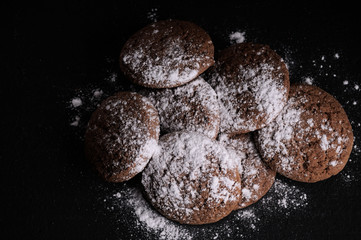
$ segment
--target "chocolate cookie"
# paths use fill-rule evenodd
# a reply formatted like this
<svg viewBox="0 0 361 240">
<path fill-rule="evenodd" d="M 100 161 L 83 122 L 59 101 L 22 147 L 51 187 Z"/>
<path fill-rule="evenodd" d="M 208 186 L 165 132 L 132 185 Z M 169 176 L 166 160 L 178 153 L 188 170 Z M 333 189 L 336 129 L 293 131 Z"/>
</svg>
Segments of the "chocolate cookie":
<svg viewBox="0 0 361 240">
<path fill-rule="evenodd" d="M 120 66 L 122 71 L 135 83 L 146 87 L 157 88 L 169 88 L 182 85 L 194 79 L 209 67 L 214 64 L 213 55 L 214 57 L 214 47 L 210 37 L 202 28 L 190 22 L 175 20 L 167 20 L 154 23 L 143 28 L 133 35 L 125 44 L 120 55 Z"/>
<path fill-rule="evenodd" d="M 185 224 L 203 224 L 216 222 L 229 214 L 235 207 L 239 201 L 240 193 L 240 182 L 237 162 L 219 142 L 210 139 L 202 134 L 191 132 L 174 132 L 162 136 L 159 141 L 160 150 L 156 152 L 142 174 L 142 182 L 147 197 L 155 208 L 166 217 L 172 220 Z"/>
<path fill-rule="evenodd" d="M 130 179 L 143 170 L 156 149 L 159 136 L 159 119 L 157 111 L 148 99 L 138 94 L 129 92 L 120 92 L 103 101 L 101 104 L 91 116 L 85 136 L 85 152 L 86 156 L 94 165 L 102 177 L 106 180 L 112 182 L 122 182 Z"/>
<path fill-rule="evenodd" d="M 353 134 L 351 125 L 344 110 L 338 101 L 329 94 L 316 86 L 304 85 L 292 85 L 290 91 L 290 97 L 287 104 L 275 121 L 257 132 L 256 141 L 263 159 L 276 169 L 279 173 L 293 180 L 304 182 L 317 182 L 328 178 L 340 172 L 344 167 L 347 162 L 352 149 L 353 141 Z"/>
<path fill-rule="evenodd" d="M 289 89 L 289 74 L 285 64 L 281 57 L 277 54 L 267 45 L 248 43 L 239 43 L 232 46 L 220 52 L 219 57 L 214 68 L 209 75 L 209 82 L 216 92 L 220 101 L 221 117 L 221 122 L 220 131 L 224 133 L 245 133 L 259 129 L 270 123 L 280 112 L 287 101 Z"/>
<path fill-rule="evenodd" d="M 234 151 L 239 164 L 240 164 L 239 169 L 241 183 L 242 195 L 236 209 L 244 208 L 256 202 L 264 196 L 269 190 L 275 181 L 276 172 L 269 167 L 262 160 L 253 142 L 251 134 L 237 134 L 233 135 L 229 134 L 219 134 L 219 141 L 227 148 L 229 152 Z"/>
<path fill-rule="evenodd" d="M 214 140 L 218 134 L 220 122 L 219 107 L 217 100 L 217 96 L 212 87 L 199 76 L 196 80 L 179 87 L 168 89 L 162 89 L 156 90 L 146 89 L 140 92 L 140 94 L 144 95 L 150 99 L 153 104 L 157 109 L 159 113 L 161 132 L 166 133 L 184 130 L 193 131 L 202 133 Z"/>
</svg>

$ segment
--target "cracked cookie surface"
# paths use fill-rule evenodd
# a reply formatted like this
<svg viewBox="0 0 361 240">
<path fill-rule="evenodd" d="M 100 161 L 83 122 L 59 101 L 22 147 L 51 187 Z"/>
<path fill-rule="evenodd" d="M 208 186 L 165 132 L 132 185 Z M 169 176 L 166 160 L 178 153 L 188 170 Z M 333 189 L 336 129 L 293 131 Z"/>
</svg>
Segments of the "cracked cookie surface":
<svg viewBox="0 0 361 240">
<path fill-rule="evenodd" d="M 142 183 L 144 187 L 145 193 L 151 204 L 162 214 L 169 219 L 185 224 L 192 224 L 196 225 L 216 222 L 229 214 L 239 202 L 240 194 L 240 179 L 238 171 L 238 164 L 231 154 L 218 142 L 198 133 L 185 131 L 170 133 L 160 137 L 159 144 L 160 148 L 154 155 L 142 174 Z"/>
<path fill-rule="evenodd" d="M 293 180 L 304 182 L 315 182 L 323 180 L 337 174 L 343 169 L 347 162 L 351 152 L 353 144 L 353 134 L 351 125 L 344 110 L 338 101 L 325 91 L 315 86 L 295 84 L 291 86 L 289 101 L 279 116 L 270 124 L 266 127 L 256 132 L 256 142 L 263 159 L 279 173 Z"/>
</svg>

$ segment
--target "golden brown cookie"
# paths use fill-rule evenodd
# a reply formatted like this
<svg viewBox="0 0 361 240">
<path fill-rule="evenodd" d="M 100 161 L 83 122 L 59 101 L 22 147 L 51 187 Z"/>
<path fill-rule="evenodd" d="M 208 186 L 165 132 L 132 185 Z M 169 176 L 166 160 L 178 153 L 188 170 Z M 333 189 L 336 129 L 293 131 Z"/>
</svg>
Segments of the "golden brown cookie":
<svg viewBox="0 0 361 240">
<path fill-rule="evenodd" d="M 236 209 L 244 208 L 256 202 L 266 194 L 272 186 L 275 181 L 276 172 L 269 167 L 268 167 L 266 163 L 262 161 L 261 157 L 253 142 L 252 136 L 249 132 L 248 134 L 219 134 L 219 141 L 227 148 L 229 152 L 233 151 L 239 164 L 240 164 L 239 169 L 241 184 L 241 189 L 242 195 Z"/>
<path fill-rule="evenodd" d="M 219 107 L 216 94 L 210 85 L 199 76 L 196 80 L 176 88 L 166 89 L 145 89 L 139 93 L 148 98 L 158 110 L 160 119 L 161 133 L 167 133 L 184 130 L 198 132 L 202 133 L 210 138 L 215 139 L 218 134 L 220 122 L 220 118 Z"/>
<path fill-rule="evenodd" d="M 142 174 L 142 182 L 147 197 L 153 206 L 162 214 L 169 219 L 185 224 L 203 224 L 216 222 L 229 214 L 239 202 L 240 192 L 240 182 L 237 162 L 219 142 L 211 139 L 199 133 L 191 132 L 174 132 L 162 136 L 159 141 L 160 150 L 156 152 Z"/>
<path fill-rule="evenodd" d="M 210 37 L 204 30 L 195 24 L 190 22 L 177 20 L 167 20 L 156 22 L 145 27 L 130 37 L 121 50 L 120 59 L 120 69 L 135 83 L 145 87 L 156 88 L 169 88 L 182 85 L 194 79 L 209 67 L 214 64 L 214 47 Z"/>
<path fill-rule="evenodd" d="M 245 133 L 259 129 L 265 126 L 273 120 L 280 112 L 287 101 L 289 89 L 289 74 L 285 64 L 281 57 L 267 45 L 248 43 L 241 43 L 233 45 L 226 49 L 220 52 L 216 64 L 208 76 L 208 81 L 215 90 L 218 96 L 220 102 L 221 118 L 221 123 L 220 132 L 227 133 Z"/>
<path fill-rule="evenodd" d="M 90 118 L 85 136 L 85 153 L 87 158 L 92 162 L 99 173 L 105 180 L 112 182 L 122 182 L 130 179 L 143 170 L 156 149 L 159 136 L 159 119 L 157 111 L 148 99 L 138 94 L 130 92 L 119 92 L 103 101 Z"/>
<path fill-rule="evenodd" d="M 353 134 L 351 125 L 344 110 L 338 101 L 329 94 L 316 86 L 304 85 L 292 85 L 290 91 L 290 96 L 287 104 L 279 116 L 270 124 L 266 127 L 257 131 L 256 142 L 263 159 L 276 169 L 278 173 L 297 181 L 306 182 L 317 182 L 328 178 L 338 173 L 343 169 L 347 162 L 353 146 Z"/>
</svg>

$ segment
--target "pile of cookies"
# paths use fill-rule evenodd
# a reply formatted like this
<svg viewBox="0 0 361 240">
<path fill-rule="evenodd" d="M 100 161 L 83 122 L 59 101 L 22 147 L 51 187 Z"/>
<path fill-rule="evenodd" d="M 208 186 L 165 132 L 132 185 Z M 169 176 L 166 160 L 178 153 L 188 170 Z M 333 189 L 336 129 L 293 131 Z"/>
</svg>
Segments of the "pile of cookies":
<svg viewBox="0 0 361 240">
<path fill-rule="evenodd" d="M 85 136 L 85 154 L 105 180 L 112 182 L 125 182 L 141 172 L 145 198 L 165 217 L 183 224 L 204 224 L 218 221 L 234 210 L 244 208 L 258 201 L 274 184 L 276 173 L 297 181 L 316 182 L 329 178 L 343 169 L 352 150 L 353 138 L 352 128 L 345 112 L 336 99 L 316 86 L 290 84 L 288 70 L 282 58 L 267 45 L 241 42 L 221 51 L 214 61 L 214 47 L 210 36 L 200 27 L 190 22 L 174 20 L 158 21 L 147 26 L 130 37 L 121 50 L 120 65 L 122 72 L 133 82 L 143 88 L 137 92 L 119 92 L 104 100 L 92 115 Z"/>
</svg>

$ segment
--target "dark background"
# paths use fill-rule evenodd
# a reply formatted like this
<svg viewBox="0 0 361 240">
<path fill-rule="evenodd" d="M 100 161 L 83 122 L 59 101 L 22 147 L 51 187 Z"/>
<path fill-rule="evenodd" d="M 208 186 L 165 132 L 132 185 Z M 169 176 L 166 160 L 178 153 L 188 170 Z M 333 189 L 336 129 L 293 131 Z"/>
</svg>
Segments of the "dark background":
<svg viewBox="0 0 361 240">
<path fill-rule="evenodd" d="M 94 2 L 86 1 L 54 3 L 46 1 L 40 4 L 28 3 L 14 3 L 3 8 L 6 19 L 5 23 L 11 26 L 3 31 L 4 37 L 11 40 L 11 45 L 3 45 L 1 70 L 4 74 L 0 81 L 1 109 L 1 129 L 2 141 L 0 153 L 1 169 L 1 189 L 2 211 L 0 215 L 2 233 L 7 239 L 30 238 L 35 236 L 39 239 L 129 239 L 132 229 L 128 224 L 117 225 L 111 212 L 107 212 L 101 199 L 110 189 L 118 187 L 113 184 L 105 183 L 95 174 L 83 156 L 82 136 L 86 122 L 94 106 L 82 109 L 83 113 L 79 127 L 69 126 L 77 112 L 69 108 L 69 101 L 87 87 L 97 86 L 109 94 L 121 88 L 127 88 L 128 84 L 122 77 L 118 67 L 118 58 L 121 47 L 130 35 L 152 21 L 149 17 L 150 10 L 156 8 L 156 20 L 174 18 L 192 21 L 205 29 L 210 35 L 217 50 L 222 49 L 230 44 L 228 36 L 232 31 L 246 31 L 246 40 L 268 44 L 289 62 L 291 82 L 297 82 L 308 76 L 313 77 L 316 85 L 334 95 L 344 107 L 352 123 L 357 146 L 351 155 L 351 160 L 343 170 L 353 178 L 346 184 L 340 174 L 328 180 L 313 184 L 292 183 L 306 191 L 310 199 L 307 211 L 268 219 L 261 226 L 258 232 L 251 236 L 255 239 L 356 239 L 361 236 L 360 222 L 361 218 L 360 159 L 360 129 L 361 118 L 360 107 L 361 101 L 360 92 L 353 89 L 354 84 L 361 85 L 360 26 L 358 7 L 342 2 L 319 4 L 294 3 L 282 4 L 238 1 L 232 4 L 224 2 L 197 4 L 192 1 L 170 2 L 164 5 L 153 2 L 125 1 Z M 112 71 L 118 73 L 118 81 L 114 83 L 104 81 Z M 332 70 L 320 67 L 322 55 L 328 59 L 324 66 L 332 65 Z M 341 56 L 337 61 L 331 57 L 336 53 Z M 345 86 L 341 83 L 347 79 L 351 85 Z M 134 238 L 141 238 L 142 233 L 136 233 Z"/>
</svg>

